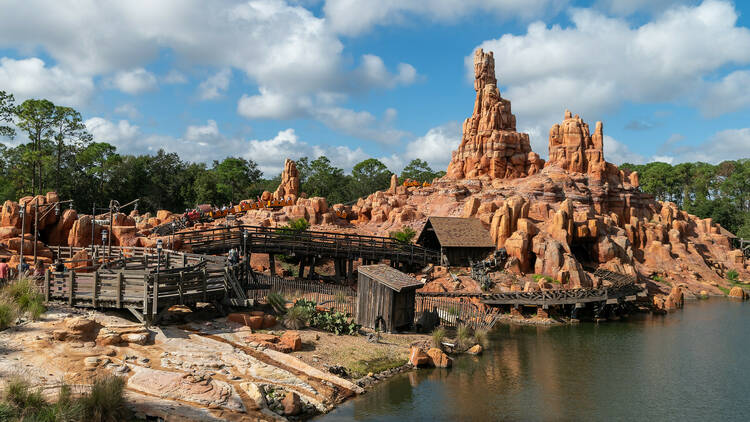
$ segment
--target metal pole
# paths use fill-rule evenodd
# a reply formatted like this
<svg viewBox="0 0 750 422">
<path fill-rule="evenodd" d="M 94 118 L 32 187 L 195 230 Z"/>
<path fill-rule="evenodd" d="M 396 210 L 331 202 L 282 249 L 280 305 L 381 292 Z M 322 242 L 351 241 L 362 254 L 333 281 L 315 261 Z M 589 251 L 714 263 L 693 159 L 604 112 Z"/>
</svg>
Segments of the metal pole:
<svg viewBox="0 0 750 422">
<path fill-rule="evenodd" d="M 107 258 L 108 260 L 111 255 L 111 246 L 113 234 L 113 202 L 111 199 L 109 206 L 110 219 L 109 230 L 109 235 L 107 251 Z"/>
<path fill-rule="evenodd" d="M 20 259 L 19 263 L 18 272 L 18 279 L 20 280 L 22 273 L 22 269 L 24 261 L 24 254 L 23 256 L 24 249 L 25 227 L 25 210 L 26 204 L 23 204 L 19 211 L 21 215 L 22 221 L 21 236 L 21 240 L 19 254 Z"/>
<path fill-rule="evenodd" d="M 33 262 L 36 267 L 37 261 L 37 244 L 38 238 L 37 240 L 38 226 L 38 197 L 35 197 L 35 210 L 34 233 L 33 256 Z"/>
<path fill-rule="evenodd" d="M 91 238 L 91 242 L 92 260 L 94 256 L 94 244 L 95 230 L 96 218 L 95 220 L 96 214 L 96 209 L 95 202 L 92 207 L 92 221 Z"/>
</svg>

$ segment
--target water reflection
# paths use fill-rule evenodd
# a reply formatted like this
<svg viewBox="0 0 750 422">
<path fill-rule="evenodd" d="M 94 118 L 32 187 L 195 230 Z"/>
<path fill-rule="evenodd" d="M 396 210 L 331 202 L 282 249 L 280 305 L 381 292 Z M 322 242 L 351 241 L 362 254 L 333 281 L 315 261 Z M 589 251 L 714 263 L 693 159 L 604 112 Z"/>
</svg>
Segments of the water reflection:
<svg viewBox="0 0 750 422">
<path fill-rule="evenodd" d="M 326 421 L 361 420 L 365 421 L 444 420 L 639 420 L 652 419 L 675 420 L 749 420 L 747 395 L 750 390 L 750 365 L 745 353 L 750 349 L 750 336 L 745 323 L 750 317 L 750 304 L 734 303 L 713 299 L 706 302 L 690 302 L 685 310 L 666 317 L 640 317 L 614 323 L 551 327 L 501 326 L 490 335 L 492 346 L 480 357 L 462 357 L 456 360 L 452 369 L 421 370 L 397 376 L 320 419 Z"/>
</svg>

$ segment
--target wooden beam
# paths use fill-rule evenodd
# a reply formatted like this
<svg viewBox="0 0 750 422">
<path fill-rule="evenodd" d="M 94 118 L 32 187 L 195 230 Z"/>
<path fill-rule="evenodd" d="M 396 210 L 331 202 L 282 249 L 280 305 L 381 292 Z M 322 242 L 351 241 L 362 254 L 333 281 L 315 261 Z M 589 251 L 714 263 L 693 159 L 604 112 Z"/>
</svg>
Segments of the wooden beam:
<svg viewBox="0 0 750 422">
<path fill-rule="evenodd" d="M 116 297 L 116 305 L 117 309 L 122 308 L 122 287 L 124 280 L 124 275 L 122 271 L 119 271 L 117 276 Z"/>
</svg>

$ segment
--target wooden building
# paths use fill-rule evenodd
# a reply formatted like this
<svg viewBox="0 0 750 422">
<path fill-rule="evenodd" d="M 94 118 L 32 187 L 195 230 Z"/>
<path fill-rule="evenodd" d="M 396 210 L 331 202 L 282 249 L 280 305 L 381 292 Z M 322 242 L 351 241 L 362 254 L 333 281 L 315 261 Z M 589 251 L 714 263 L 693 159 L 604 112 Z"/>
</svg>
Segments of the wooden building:
<svg viewBox="0 0 750 422">
<path fill-rule="evenodd" d="M 442 263 L 449 266 L 468 266 L 470 260 L 476 261 L 484 259 L 496 249 L 488 231 L 479 219 L 473 218 L 447 217 L 429 217 L 418 238 L 416 243 L 427 248 L 441 251 Z"/>
<path fill-rule="evenodd" d="M 373 329 L 377 326 L 381 331 L 390 332 L 405 330 L 410 328 L 414 322 L 415 304 L 415 291 L 424 285 L 418 280 L 387 265 L 382 264 L 358 266 L 357 310 L 357 323 L 365 327 Z"/>
</svg>

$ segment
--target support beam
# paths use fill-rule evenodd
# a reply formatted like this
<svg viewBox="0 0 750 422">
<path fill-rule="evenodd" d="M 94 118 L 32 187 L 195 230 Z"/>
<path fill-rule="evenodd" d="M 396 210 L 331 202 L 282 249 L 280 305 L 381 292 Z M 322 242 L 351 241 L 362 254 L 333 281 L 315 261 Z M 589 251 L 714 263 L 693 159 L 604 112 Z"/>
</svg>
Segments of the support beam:
<svg viewBox="0 0 750 422">
<path fill-rule="evenodd" d="M 300 278 L 304 278 L 304 273 L 306 256 L 302 256 L 300 259 L 298 274 L 299 279 Z"/>
<path fill-rule="evenodd" d="M 270 272 L 272 276 L 276 274 L 275 259 L 274 254 L 270 253 L 269 254 L 269 262 Z"/>
</svg>

